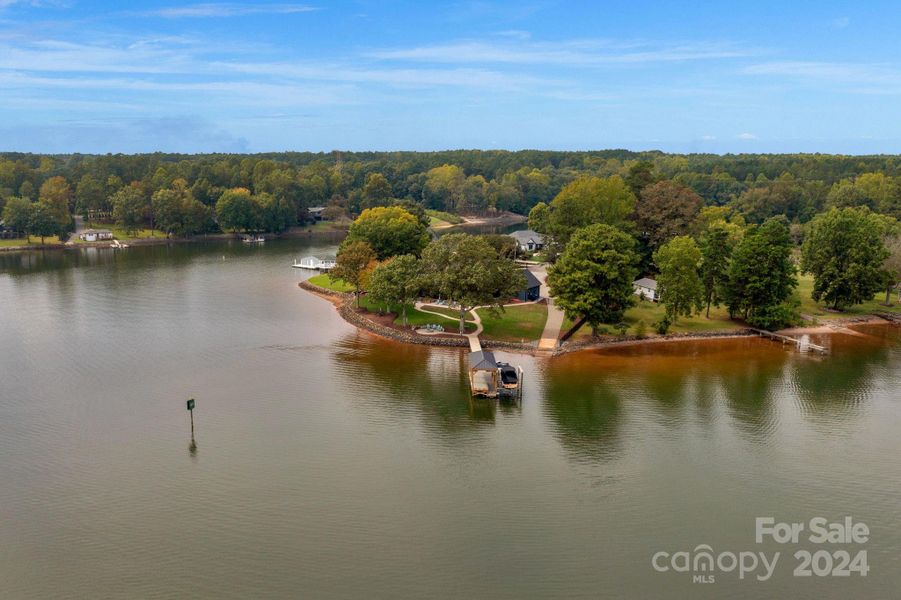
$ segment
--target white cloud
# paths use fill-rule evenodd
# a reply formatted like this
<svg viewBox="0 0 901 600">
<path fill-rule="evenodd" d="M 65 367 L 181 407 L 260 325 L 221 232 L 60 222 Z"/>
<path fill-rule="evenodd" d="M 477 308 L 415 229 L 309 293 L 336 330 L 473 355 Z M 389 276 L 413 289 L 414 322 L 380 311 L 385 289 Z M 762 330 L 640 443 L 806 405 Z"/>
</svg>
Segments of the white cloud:
<svg viewBox="0 0 901 600">
<path fill-rule="evenodd" d="M 738 135 L 737 134 L 737 139 L 744 140 L 755 140 L 759 139 L 758 136 L 752 133 L 745 132 Z"/>
<path fill-rule="evenodd" d="M 474 41 L 466 41 L 408 48 L 380 49 L 369 52 L 368 57 L 384 60 L 399 60 L 446 63 L 483 63 L 548 64 L 578 66 L 613 64 L 628 64 L 733 58 L 754 55 L 754 51 L 737 47 L 731 44 L 705 43 L 666 45 L 657 45 L 641 42 L 616 42 L 586 39 L 557 42 L 533 42 L 505 43 Z"/>
<path fill-rule="evenodd" d="M 292 14 L 309 12 L 318 10 L 318 8 L 306 5 L 296 4 L 253 4 L 223 3 L 202 3 L 198 4 L 175 7 L 168 7 L 142 13 L 143 15 L 167 18 L 191 18 L 232 17 L 256 14 Z"/>
</svg>

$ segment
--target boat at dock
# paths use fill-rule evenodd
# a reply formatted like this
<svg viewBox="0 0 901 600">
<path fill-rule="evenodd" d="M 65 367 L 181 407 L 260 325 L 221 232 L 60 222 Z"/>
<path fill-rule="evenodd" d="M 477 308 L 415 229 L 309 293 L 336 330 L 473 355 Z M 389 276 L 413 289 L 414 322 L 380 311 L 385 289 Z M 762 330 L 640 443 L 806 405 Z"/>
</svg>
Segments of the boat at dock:
<svg viewBox="0 0 901 600">
<path fill-rule="evenodd" d="M 472 395 L 476 397 L 493 398 L 520 398 L 522 393 L 523 369 L 519 366 L 515 367 L 507 363 L 497 361 L 492 352 L 480 350 L 469 353 L 469 376 Z"/>
<path fill-rule="evenodd" d="M 242 242 L 250 244 L 253 243 L 263 243 L 266 241 L 264 236 L 260 235 L 254 236 L 246 235 L 242 237 Z"/>
</svg>

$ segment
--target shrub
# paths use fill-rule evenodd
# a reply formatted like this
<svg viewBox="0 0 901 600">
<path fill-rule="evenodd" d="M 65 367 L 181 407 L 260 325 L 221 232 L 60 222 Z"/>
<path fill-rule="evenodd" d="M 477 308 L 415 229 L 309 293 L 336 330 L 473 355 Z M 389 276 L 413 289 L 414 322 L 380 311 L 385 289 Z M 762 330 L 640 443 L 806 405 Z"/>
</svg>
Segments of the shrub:
<svg viewBox="0 0 901 600">
<path fill-rule="evenodd" d="M 647 333 L 647 326 L 644 320 L 639 320 L 635 327 L 635 333 L 636 337 L 641 338 L 646 337 Z"/>
<path fill-rule="evenodd" d="M 658 334 L 663 335 L 667 334 L 669 328 L 671 323 L 668 317 L 664 316 L 661 320 L 655 323 L 655 329 Z"/>
</svg>

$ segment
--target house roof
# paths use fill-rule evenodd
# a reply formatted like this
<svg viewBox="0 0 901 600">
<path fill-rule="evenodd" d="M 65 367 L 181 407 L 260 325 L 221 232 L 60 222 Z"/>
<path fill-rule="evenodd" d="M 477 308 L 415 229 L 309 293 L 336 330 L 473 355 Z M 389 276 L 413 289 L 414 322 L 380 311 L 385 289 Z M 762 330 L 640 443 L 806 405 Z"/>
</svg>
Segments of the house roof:
<svg viewBox="0 0 901 600">
<path fill-rule="evenodd" d="M 544 239 L 543 235 L 529 229 L 523 230 L 512 232 L 509 235 L 521 243 L 525 243 L 532 241 L 536 243 L 543 244 Z"/>
<path fill-rule="evenodd" d="M 113 233 L 109 230 L 103 229 L 87 229 L 82 232 L 82 234 L 92 234 L 109 233 Z"/>
<path fill-rule="evenodd" d="M 530 289 L 536 287 L 540 287 L 541 283 L 539 279 L 530 271 L 524 268 L 523 272 L 526 279 L 526 283 L 523 289 Z"/>
<path fill-rule="evenodd" d="M 648 278 L 642 278 L 633 282 L 634 286 L 642 287 L 656 291 L 657 287 L 657 284 L 656 280 Z"/>
<path fill-rule="evenodd" d="M 497 369 L 497 362 L 492 352 L 482 350 L 482 351 L 471 352 L 469 358 L 470 370 L 479 369 L 479 370 L 492 369 Z"/>
</svg>

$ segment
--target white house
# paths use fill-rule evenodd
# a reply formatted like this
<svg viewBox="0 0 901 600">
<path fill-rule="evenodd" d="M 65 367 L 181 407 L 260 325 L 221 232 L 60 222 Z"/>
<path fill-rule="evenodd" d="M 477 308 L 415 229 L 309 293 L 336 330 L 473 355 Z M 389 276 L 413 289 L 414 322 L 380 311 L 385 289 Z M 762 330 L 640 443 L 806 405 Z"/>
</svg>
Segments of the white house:
<svg viewBox="0 0 901 600">
<path fill-rule="evenodd" d="M 645 298 L 652 301 L 657 301 L 657 284 L 656 280 L 648 278 L 642 278 L 633 282 L 634 294 Z"/>
<path fill-rule="evenodd" d="M 102 230 L 88 229 L 79 234 L 79 238 L 83 241 L 88 242 L 92 242 L 108 240 L 112 240 L 114 236 L 112 232 L 108 230 Z"/>
<path fill-rule="evenodd" d="M 516 231 L 508 234 L 516 240 L 521 250 L 524 251 L 531 252 L 541 250 L 544 246 L 544 236 L 532 230 L 526 230 Z"/>
<path fill-rule="evenodd" d="M 314 270 L 327 271 L 335 267 L 336 261 L 334 257 L 330 257 L 322 258 L 314 256 L 308 256 L 303 258 L 299 261 L 295 260 L 293 267 Z"/>
</svg>

